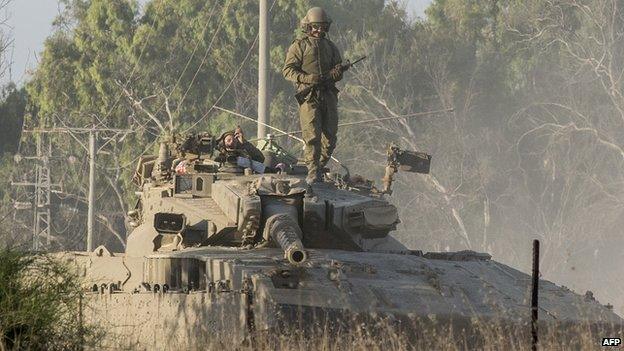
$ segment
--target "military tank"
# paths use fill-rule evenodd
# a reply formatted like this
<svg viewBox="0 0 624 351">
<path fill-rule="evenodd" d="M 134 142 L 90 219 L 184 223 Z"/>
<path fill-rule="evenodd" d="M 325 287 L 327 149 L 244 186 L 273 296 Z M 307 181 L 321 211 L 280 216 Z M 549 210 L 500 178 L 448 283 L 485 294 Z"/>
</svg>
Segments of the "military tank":
<svg viewBox="0 0 624 351">
<path fill-rule="evenodd" d="M 139 199 L 129 214 L 129 234 L 125 253 L 113 253 L 101 246 L 90 252 L 75 252 L 64 256 L 78 265 L 88 291 L 84 318 L 97 322 L 118 340 L 132 340 L 142 348 L 192 347 L 199 334 L 242 341 L 257 333 L 295 326 L 302 329 L 338 324 L 348 327 L 355 319 L 368 320 L 372 316 L 393 321 L 419 320 L 468 324 L 476 318 L 501 320 L 513 324 L 524 325 L 529 318 L 530 276 L 491 259 L 490 255 L 471 251 L 426 253 L 406 248 L 390 235 L 400 222 L 397 209 L 389 200 L 396 171 L 428 173 L 431 157 L 425 153 L 402 150 L 393 144 L 388 149 L 388 159 L 381 189 L 363 177 L 327 172 L 322 183 L 305 184 L 306 168 L 277 145 L 270 136 L 261 143 L 267 169 L 276 173 L 258 173 L 241 166 L 242 153 L 219 151 L 219 139 L 207 133 L 187 136 L 182 142 L 161 142 L 159 155 L 142 157 L 138 162 L 134 178 Z M 624 321 L 610 309 L 591 299 L 546 281 L 541 281 L 540 293 L 541 322 L 604 324 L 622 326 Z"/>
</svg>

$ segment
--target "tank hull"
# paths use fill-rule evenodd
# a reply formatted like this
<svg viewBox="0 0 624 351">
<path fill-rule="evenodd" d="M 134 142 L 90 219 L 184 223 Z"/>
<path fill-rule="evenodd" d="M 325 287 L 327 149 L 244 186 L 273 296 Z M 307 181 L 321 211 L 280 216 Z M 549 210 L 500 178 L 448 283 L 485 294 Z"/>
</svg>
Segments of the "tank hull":
<svg viewBox="0 0 624 351">
<path fill-rule="evenodd" d="M 284 261 L 282 250 L 269 248 L 249 250 L 213 247 L 203 247 L 184 251 L 155 254 L 142 258 L 142 265 L 129 257 L 112 255 L 105 260 L 92 254 L 73 254 L 89 285 L 95 285 L 99 288 L 86 296 L 85 319 L 100 324 L 107 330 L 109 343 L 128 343 L 131 347 L 166 349 L 174 345 L 190 348 L 206 346 L 206 341 L 231 340 L 242 342 L 259 333 L 278 335 L 293 330 L 314 333 L 325 331 L 338 332 L 351 331 L 359 326 L 372 329 L 381 322 L 403 335 L 417 335 L 429 328 L 468 330 L 487 325 L 497 325 L 504 328 L 528 330 L 530 314 L 530 276 L 475 252 L 424 254 L 417 252 L 389 253 L 354 252 L 335 250 L 308 250 L 309 258 L 305 265 L 295 267 Z M 591 327 L 611 330 L 620 335 L 624 321 L 608 308 L 593 300 L 547 281 L 540 281 L 540 323 L 561 326 L 587 325 Z M 99 264 L 106 264 L 109 273 L 114 265 L 136 267 L 128 278 L 126 273 L 117 278 L 96 276 Z M 120 280 L 119 290 L 102 288 Z M 141 282 L 141 287 L 132 287 L 134 281 Z"/>
</svg>

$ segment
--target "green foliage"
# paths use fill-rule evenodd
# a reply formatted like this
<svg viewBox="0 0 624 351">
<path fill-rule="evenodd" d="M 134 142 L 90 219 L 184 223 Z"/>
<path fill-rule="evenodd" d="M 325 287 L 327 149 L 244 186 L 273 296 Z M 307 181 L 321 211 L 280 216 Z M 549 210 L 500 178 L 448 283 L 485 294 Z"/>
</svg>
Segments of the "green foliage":
<svg viewBox="0 0 624 351">
<path fill-rule="evenodd" d="M 17 89 L 15 85 L 11 83 L 4 87 L 0 93 L 0 155 L 8 152 L 14 154 L 17 150 L 24 114 L 27 102 L 27 97 L 25 89 Z"/>
<path fill-rule="evenodd" d="M 31 255 L 3 248 L 0 252 L 0 278 L 3 283 L 0 287 L 0 346 L 3 350 L 10 349 L 39 350 L 80 350 L 94 342 L 94 330 L 81 324 L 82 293 L 77 277 L 65 265 L 48 256 Z"/>
</svg>

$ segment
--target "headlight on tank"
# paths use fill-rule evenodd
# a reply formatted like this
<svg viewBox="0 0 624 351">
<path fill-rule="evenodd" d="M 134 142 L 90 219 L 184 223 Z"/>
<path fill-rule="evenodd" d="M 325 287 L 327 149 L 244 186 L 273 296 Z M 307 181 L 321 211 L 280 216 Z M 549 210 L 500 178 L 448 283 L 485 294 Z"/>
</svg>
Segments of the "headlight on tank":
<svg viewBox="0 0 624 351">
<path fill-rule="evenodd" d="M 180 233 L 185 230 L 186 226 L 186 219 L 185 215 L 181 214 L 167 213 L 156 213 L 154 219 L 154 227 L 158 232 L 165 233 Z"/>
</svg>

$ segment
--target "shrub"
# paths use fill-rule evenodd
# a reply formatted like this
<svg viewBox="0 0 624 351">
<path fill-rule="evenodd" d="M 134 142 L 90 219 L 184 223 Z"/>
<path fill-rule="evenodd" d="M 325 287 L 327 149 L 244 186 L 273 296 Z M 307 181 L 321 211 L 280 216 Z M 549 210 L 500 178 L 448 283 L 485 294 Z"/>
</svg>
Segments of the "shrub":
<svg viewBox="0 0 624 351">
<path fill-rule="evenodd" d="M 13 349 L 44 350 L 77 350 L 92 342 L 95 337 L 94 330 L 89 327 L 85 327 L 82 321 L 82 293 L 78 279 L 69 266 L 48 256 L 37 254 L 29 254 L 8 249 L 0 249 L 0 350 Z"/>
</svg>

